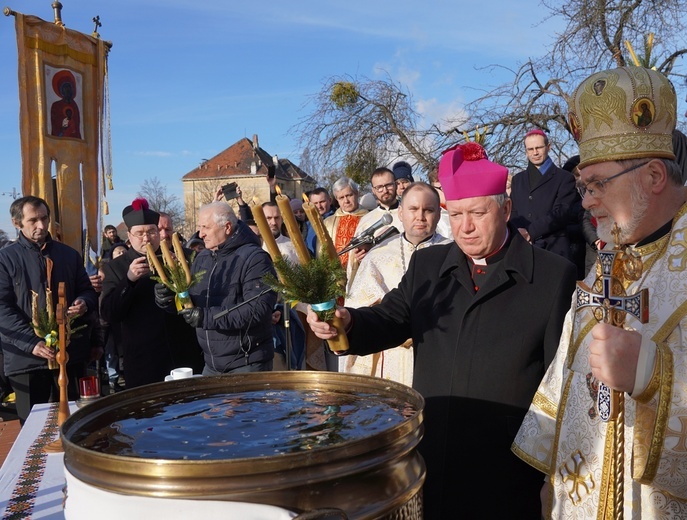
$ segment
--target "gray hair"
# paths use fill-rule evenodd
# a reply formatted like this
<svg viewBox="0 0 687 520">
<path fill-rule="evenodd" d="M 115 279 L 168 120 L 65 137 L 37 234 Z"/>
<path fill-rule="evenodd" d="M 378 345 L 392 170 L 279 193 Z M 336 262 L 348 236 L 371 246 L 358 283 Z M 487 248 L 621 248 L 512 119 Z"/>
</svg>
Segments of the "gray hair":
<svg viewBox="0 0 687 520">
<path fill-rule="evenodd" d="M 679 186 L 683 186 L 682 174 L 682 170 L 676 161 L 670 159 L 658 158 L 638 158 L 636 159 L 629 159 L 616 161 L 616 162 L 624 168 L 627 168 L 647 162 L 654 159 L 660 160 L 664 164 L 667 171 L 667 177 L 672 183 Z"/>
<path fill-rule="evenodd" d="M 332 188 L 332 192 L 335 194 L 349 186 L 354 193 L 359 194 L 359 188 L 358 184 L 348 177 L 341 177 L 333 184 Z"/>
<path fill-rule="evenodd" d="M 668 176 L 671 181 L 676 184 L 681 186 L 683 185 L 682 172 L 680 165 L 676 161 L 668 159 L 661 159 L 666 167 Z"/>
<path fill-rule="evenodd" d="M 214 222 L 219 226 L 223 226 L 228 222 L 230 222 L 233 229 L 236 225 L 238 220 L 231 206 L 221 201 L 214 201 L 200 207 L 199 212 L 210 211 L 212 214 Z"/>
<path fill-rule="evenodd" d="M 505 203 L 509 198 L 508 194 L 504 192 L 504 193 L 493 195 L 491 197 L 497 204 L 499 208 L 503 207 Z"/>
</svg>

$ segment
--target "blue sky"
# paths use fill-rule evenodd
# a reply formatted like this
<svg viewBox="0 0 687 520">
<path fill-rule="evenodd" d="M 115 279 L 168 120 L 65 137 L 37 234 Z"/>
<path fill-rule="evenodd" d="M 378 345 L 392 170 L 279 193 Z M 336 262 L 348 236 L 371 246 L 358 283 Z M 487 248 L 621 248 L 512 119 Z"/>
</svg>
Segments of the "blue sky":
<svg viewBox="0 0 687 520">
<path fill-rule="evenodd" d="M 63 0 L 62 18 L 67 27 L 89 33 L 93 30 L 92 18 L 98 14 L 103 25 L 99 30 L 102 38 L 114 43 L 109 59 L 112 147 L 115 190 L 107 193 L 110 211 L 103 222 L 118 224 L 123 207 L 131 202 L 144 179 L 157 177 L 181 198 L 183 175 L 241 138 L 257 134 L 264 150 L 298 163 L 301 153 L 295 136 L 288 133 L 294 124 L 308 114 L 307 102 L 321 87 L 326 77 L 337 75 L 357 75 L 375 78 L 389 76 L 410 89 L 417 107 L 431 122 L 456 114 L 466 102 L 508 78 L 476 69 L 496 63 L 515 68 L 529 58 L 543 55 L 557 28 L 555 20 L 539 26 L 546 13 L 537 0 L 493 0 L 489 2 L 353 0 L 333 3 L 321 0 L 236 2 L 220 0 Z M 0 192 L 7 193 L 20 189 L 20 145 L 19 141 L 16 48 L 14 17 L 0 17 L 0 148 Z M 51 0 L 6 0 L 7 7 L 52 21 Z M 0 228 L 14 235 L 8 209 L 13 197 L 4 194 L 0 198 Z"/>
</svg>

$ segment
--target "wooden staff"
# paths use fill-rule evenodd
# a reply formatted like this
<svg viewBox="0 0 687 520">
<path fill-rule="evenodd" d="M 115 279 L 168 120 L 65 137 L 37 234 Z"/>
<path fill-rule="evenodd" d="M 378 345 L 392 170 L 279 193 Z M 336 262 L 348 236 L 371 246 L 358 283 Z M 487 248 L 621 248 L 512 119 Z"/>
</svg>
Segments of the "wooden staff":
<svg viewBox="0 0 687 520">
<path fill-rule="evenodd" d="M 68 382 L 66 365 L 69 359 L 67 349 L 70 340 L 69 333 L 69 319 L 67 315 L 68 305 L 67 306 L 65 283 L 61 281 L 58 286 L 58 302 L 56 312 L 56 318 L 58 325 L 58 341 L 59 349 L 56 356 L 59 367 L 58 385 L 60 398 L 58 408 L 57 426 L 60 427 L 70 415 L 67 390 Z M 44 447 L 46 452 L 62 452 L 63 448 L 61 438 L 59 438 Z"/>
</svg>

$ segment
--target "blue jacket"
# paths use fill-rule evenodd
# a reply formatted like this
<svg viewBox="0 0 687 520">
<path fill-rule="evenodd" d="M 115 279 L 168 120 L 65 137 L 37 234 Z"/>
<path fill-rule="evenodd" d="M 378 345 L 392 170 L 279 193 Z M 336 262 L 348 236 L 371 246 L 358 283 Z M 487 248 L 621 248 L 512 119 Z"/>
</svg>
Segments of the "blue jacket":
<svg viewBox="0 0 687 520">
<path fill-rule="evenodd" d="M 200 283 L 193 285 L 189 291 L 193 304 L 204 309 L 203 324 L 196 330 L 199 343 L 203 351 L 206 365 L 215 371 L 226 372 L 253 363 L 267 361 L 274 357 L 274 348 L 271 318 L 277 295 L 271 290 L 259 295 L 269 287 L 262 280 L 265 275 L 270 273 L 276 276 L 272 261 L 267 253 L 261 248 L 258 237 L 246 225 L 239 221 L 234 232 L 216 251 L 204 250 L 197 255 L 192 266 L 192 273 L 206 271 Z M 229 311 L 221 316 L 214 318 L 223 311 Z M 247 302 L 252 296 L 257 298 Z"/>
<path fill-rule="evenodd" d="M 35 333 L 31 325 L 31 312 L 32 290 L 38 293 L 40 305 L 45 307 L 45 289 L 49 286 L 53 293 L 53 306 L 57 306 L 59 282 L 65 282 L 67 305 L 71 305 L 78 297 L 86 302 L 89 312 L 96 311 L 98 303 L 97 295 L 91 284 L 84 267 L 81 255 L 71 247 L 48 238 L 42 248 L 20 234 L 16 242 L 0 249 L 0 332 L 4 357 L 4 364 L 6 375 L 14 375 L 47 368 L 47 360 L 32 354 L 33 349 L 41 339 Z M 70 363 L 87 359 L 90 353 L 90 329 L 82 329 L 72 337 L 68 350 Z M 75 328 L 82 324 L 83 317 L 71 324 Z M 52 262 L 52 267 L 49 272 L 47 266 L 49 258 Z"/>
<path fill-rule="evenodd" d="M 306 234 L 305 239 L 306 245 L 310 253 L 314 257 L 312 258 L 316 257 L 318 252 L 316 251 L 317 243 L 317 236 L 309 220 L 306 224 Z M 322 215 L 322 220 L 334 214 L 334 210 L 330 209 L 325 215 Z"/>
</svg>

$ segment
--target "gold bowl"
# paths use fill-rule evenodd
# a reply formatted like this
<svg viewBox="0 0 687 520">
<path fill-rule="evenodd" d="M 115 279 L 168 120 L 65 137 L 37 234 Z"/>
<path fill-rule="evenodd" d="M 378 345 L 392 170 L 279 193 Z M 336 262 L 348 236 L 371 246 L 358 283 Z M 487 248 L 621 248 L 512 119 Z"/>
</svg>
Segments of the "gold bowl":
<svg viewBox="0 0 687 520">
<path fill-rule="evenodd" d="M 61 429 L 66 469 L 79 480 L 106 491 L 137 496 L 237 501 L 274 505 L 298 512 L 327 508 L 343 509 L 350 518 L 422 518 L 421 491 L 425 476 L 424 462 L 416 449 L 423 433 L 422 415 L 424 401 L 421 395 L 405 385 L 373 377 L 329 372 L 294 371 L 290 372 L 261 372 L 186 379 L 148 385 L 107 396 L 75 412 L 64 423 Z M 252 422 L 261 423 L 263 410 L 270 410 L 273 398 L 282 399 L 280 406 L 312 432 L 311 424 L 317 423 L 317 434 L 309 437 L 296 433 L 296 443 L 302 435 L 305 440 L 296 447 L 278 453 L 244 457 L 241 442 L 207 440 L 201 429 L 205 418 L 216 434 L 224 428 L 242 428 L 242 419 L 236 412 L 247 395 L 257 398 Z M 375 409 L 355 427 L 341 426 L 369 402 L 396 403 L 399 417 L 386 418 Z M 172 420 L 187 414 L 169 408 L 176 403 L 194 407 L 194 428 L 170 439 L 168 429 L 180 427 Z M 327 409 L 327 416 L 302 416 L 303 401 L 289 401 L 294 394 L 306 396 L 307 408 Z M 221 450 L 206 455 L 204 443 L 214 446 L 232 445 L 232 456 L 223 459 Z M 128 444 L 122 449 L 121 438 L 146 441 L 140 452 L 133 453 Z M 187 453 L 177 447 L 179 439 L 194 446 Z M 125 434 L 124 425 L 133 422 L 135 434 Z M 365 428 L 374 420 L 381 424 L 371 430 Z M 284 435 L 291 429 L 285 422 Z M 218 424 L 217 413 L 224 414 Z"/>
</svg>

